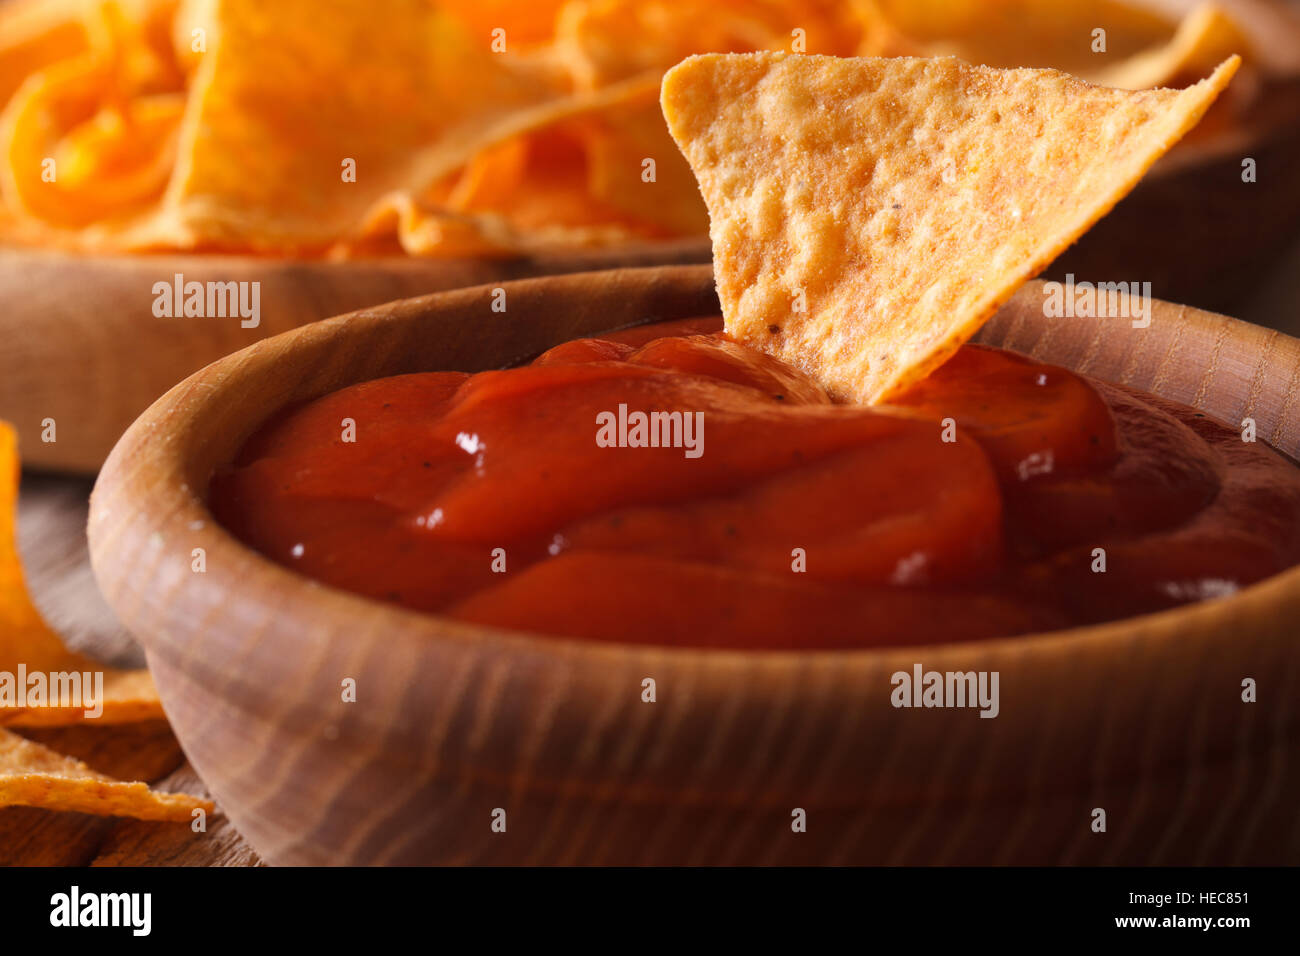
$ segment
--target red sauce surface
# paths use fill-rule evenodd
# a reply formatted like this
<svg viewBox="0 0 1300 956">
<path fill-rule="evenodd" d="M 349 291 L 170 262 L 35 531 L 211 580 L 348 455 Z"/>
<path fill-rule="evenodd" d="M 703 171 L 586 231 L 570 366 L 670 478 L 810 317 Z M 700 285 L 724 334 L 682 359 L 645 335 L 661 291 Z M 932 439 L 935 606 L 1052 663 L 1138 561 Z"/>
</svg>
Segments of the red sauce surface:
<svg viewBox="0 0 1300 956">
<path fill-rule="evenodd" d="M 1120 618 L 1229 593 L 1300 561 L 1300 471 L 1266 447 L 1185 407 L 987 347 L 969 346 L 891 407 L 833 404 L 815 382 L 789 366 L 719 335 L 682 335 L 719 325 L 712 319 L 565 343 L 521 368 L 479 373 L 415 373 L 354 385 L 282 414 L 251 438 L 233 466 L 214 476 L 210 502 L 219 520 L 246 543 L 287 567 L 346 591 L 471 622 L 590 639 L 669 645 L 772 649 L 889 646 L 1005 636 Z M 600 447 L 598 414 L 627 411 L 703 413 L 699 457 L 680 447 Z M 355 441 L 344 441 L 344 418 L 355 421 Z"/>
</svg>

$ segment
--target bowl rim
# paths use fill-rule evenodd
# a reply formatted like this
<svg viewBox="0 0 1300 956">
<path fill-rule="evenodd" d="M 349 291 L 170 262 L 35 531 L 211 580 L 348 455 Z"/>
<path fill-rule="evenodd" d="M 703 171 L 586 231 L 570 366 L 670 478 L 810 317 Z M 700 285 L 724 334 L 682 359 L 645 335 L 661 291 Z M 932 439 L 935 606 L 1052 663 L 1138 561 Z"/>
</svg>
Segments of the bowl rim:
<svg viewBox="0 0 1300 956">
<path fill-rule="evenodd" d="M 378 601 L 333 587 L 276 563 L 234 537 L 207 509 L 208 484 L 197 490 L 187 478 L 186 442 L 172 440 L 175 434 L 213 418 L 215 404 L 253 375 L 277 371 L 304 342 L 326 346 L 360 324 L 411 323 L 497 289 L 549 289 L 549 295 L 591 294 L 584 286 L 594 277 L 606 280 L 606 294 L 629 284 L 643 290 L 663 277 L 681 287 L 714 294 L 711 265 L 677 265 L 570 273 L 475 286 L 386 303 L 305 325 L 257 342 L 198 371 L 158 398 L 118 441 L 97 479 L 91 496 L 88 529 L 93 570 L 100 590 L 150 654 L 167 652 L 153 633 L 132 626 L 132 614 L 122 608 L 123 582 L 134 574 L 113 572 L 117 508 L 123 504 L 155 526 L 194 528 L 193 545 L 205 548 L 208 563 L 243 568 L 260 581 L 256 595 L 275 593 L 282 607 L 301 601 L 325 602 L 333 615 L 367 621 L 393 636 L 409 635 L 412 640 L 437 639 L 487 649 L 548 655 L 597 664 L 635 654 L 700 666 L 753 668 L 759 661 L 779 668 L 794 662 L 880 662 L 895 658 L 911 662 L 940 652 L 949 660 L 976 653 L 982 657 L 1031 654 L 1070 647 L 1119 644 L 1131 640 L 1136 630 L 1227 627 L 1244 613 L 1268 613 L 1291 603 L 1300 612 L 1300 564 L 1230 595 L 1097 624 L 979 640 L 840 649 L 764 650 L 628 643 L 614 640 L 596 640 L 479 625 Z M 164 494 L 116 500 L 131 477 L 152 466 L 162 476 Z M 1204 311 L 1154 300 L 1180 322 L 1201 317 L 1252 328 L 1251 324 Z M 262 411 L 235 445 L 236 451 L 261 422 L 299 397 Z M 678 316 L 654 316 L 593 330 L 611 332 Z M 1035 295 L 1042 282 L 1032 279 L 1016 296 Z M 223 596 L 229 602 L 247 601 L 250 594 L 236 590 Z M 538 352 L 529 350 L 511 360 L 521 360 Z M 136 578 L 157 568 L 135 569 Z M 1300 341 L 1276 332 L 1299 347 Z"/>
<path fill-rule="evenodd" d="M 180 262 L 196 270 L 242 268 L 253 271 L 294 270 L 350 272 L 397 270 L 418 275 L 456 265 L 480 265 L 486 262 L 516 263 L 531 262 L 586 266 L 579 271 L 602 271 L 615 268 L 619 258 L 632 256 L 674 264 L 688 255 L 706 261 L 712 252 L 707 235 L 691 236 L 634 238 L 605 245 L 577 245 L 526 253 L 505 253 L 498 257 L 468 256 L 431 257 L 405 254 L 360 255 L 340 258 L 323 255 L 260 253 L 214 249 L 163 249 L 135 252 L 116 250 L 84 250 L 71 247 L 45 246 L 0 238 L 0 254 L 24 262 L 39 261 L 65 261 L 105 269 L 133 270 Z M 656 267 L 653 263 L 639 268 Z"/>
</svg>

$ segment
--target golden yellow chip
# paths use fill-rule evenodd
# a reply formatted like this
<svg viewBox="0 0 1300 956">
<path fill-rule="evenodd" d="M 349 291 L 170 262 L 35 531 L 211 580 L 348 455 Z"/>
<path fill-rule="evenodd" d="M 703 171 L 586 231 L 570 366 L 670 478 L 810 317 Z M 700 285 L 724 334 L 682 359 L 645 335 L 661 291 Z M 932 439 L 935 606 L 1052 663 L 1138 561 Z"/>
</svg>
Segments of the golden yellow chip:
<svg viewBox="0 0 1300 956">
<path fill-rule="evenodd" d="M 461 23 L 425 0 L 390 0 L 380 12 L 364 4 L 321 4 L 311 0 L 213 0 L 208 46 L 193 81 L 191 108 L 182 127 L 178 162 L 159 217 L 159 227 L 182 244 L 277 250 L 315 247 L 352 234 L 380 198 L 395 190 L 420 191 L 494 140 L 485 133 L 501 120 L 560 95 L 523 63 L 491 51 L 491 37 L 471 37 Z M 148 231 L 141 229 L 135 240 L 148 244 Z"/>
<path fill-rule="evenodd" d="M 554 162 L 534 147 L 579 136 L 578 131 L 622 113 L 652 94 L 660 82 L 657 70 L 589 93 L 557 100 L 511 114 L 483 130 L 473 161 L 462 167 L 454 147 L 426 151 L 416 182 L 434 182 L 434 186 L 421 192 L 401 190 L 383 196 L 363 219 L 362 236 L 373 237 L 395 227 L 403 249 L 413 255 L 510 255 L 560 247 L 613 242 L 640 234 L 654 234 L 645 223 L 632 224 L 617 205 L 593 193 L 590 165 L 601 160 L 591 148 Z M 625 155 L 628 176 L 640 176 L 644 156 Z M 495 170 L 504 174 L 505 181 L 491 186 L 482 178 Z M 521 140 L 524 152 L 517 154 L 499 147 Z M 446 186 L 446 173 L 459 168 L 463 171 L 454 183 Z M 486 150 L 494 151 L 481 171 L 474 168 Z M 490 198 L 495 208 L 477 208 L 476 197 Z M 688 201 L 699 204 L 693 186 Z"/>
<path fill-rule="evenodd" d="M 692 53 L 753 51 L 886 56 L 953 54 L 987 66 L 1052 66 L 1104 85 L 1142 87 L 1195 81 L 1230 52 L 1293 62 L 1286 28 L 1270 29 L 1235 6 L 1254 42 L 1248 46 L 1224 11 L 1206 5 L 1178 28 L 1169 10 L 1144 0 L 537 0 L 390 0 L 379 14 L 367 4 L 282 0 L 0 0 L 0 102 L 10 98 L 0 129 L 0 242 L 97 252 L 203 250 L 276 255 L 509 255 L 562 246 L 700 234 L 705 220 L 692 178 L 670 149 L 651 98 L 631 89 Z M 569 171 L 552 167 L 553 145 L 576 137 L 583 153 Z M 642 167 L 648 158 L 658 166 L 652 179 Z"/>
<path fill-rule="evenodd" d="M 464 211 L 487 208 L 500 208 L 507 205 L 525 180 L 530 154 L 529 136 L 516 136 L 482 150 L 464 167 L 445 191 L 437 194 L 437 198 L 453 210 Z"/>
<path fill-rule="evenodd" d="M 857 51 L 865 33 L 877 19 L 867 4 L 834 0 L 589 0 L 567 4 L 560 14 L 556 32 L 556 49 L 581 89 L 592 89 L 651 70 L 664 70 L 693 53 L 780 50 L 845 56 Z"/>
<path fill-rule="evenodd" d="M 8 3 L 0 3 L 0 109 L 29 76 L 53 63 L 77 57 L 87 52 L 92 44 L 86 15 L 89 7 L 87 0 L 16 0 Z"/>
<path fill-rule="evenodd" d="M 124 95 L 145 95 L 179 91 L 183 88 L 184 73 L 172 32 L 180 0 L 99 0 L 94 9 L 102 26 L 92 34 L 100 56 L 113 62 L 118 84 L 117 93 Z"/>
<path fill-rule="evenodd" d="M 1181 86 L 1209 75 L 1216 66 L 1232 55 L 1247 56 L 1250 52 L 1249 43 L 1234 21 L 1213 3 L 1205 3 L 1198 6 L 1183 20 L 1173 38 L 1165 45 L 1143 52 L 1103 70 L 1090 78 L 1102 85 L 1125 89 L 1143 89 L 1162 86 Z"/>
<path fill-rule="evenodd" d="M 582 120 L 570 120 L 515 138 L 477 157 L 446 202 L 447 206 L 466 214 L 499 216 L 513 229 L 525 233 L 557 228 L 585 230 L 604 224 L 616 224 L 621 220 L 617 212 L 593 195 L 591 181 L 596 159 L 586 136 L 590 124 Z"/>
<path fill-rule="evenodd" d="M 14 517 L 17 499 L 18 469 L 15 432 L 9 425 L 0 421 L 0 726 L 45 726 L 86 722 L 110 724 L 164 717 L 152 679 L 147 671 L 110 669 L 85 656 L 68 650 L 44 621 L 27 594 L 16 546 Z"/>
<path fill-rule="evenodd" d="M 183 82 L 168 35 L 177 0 L 80 0 L 72 3 L 53 3 L 37 16 L 28 4 L 18 4 L 16 11 L 0 11 L 0 27 L 16 26 L 17 41 L 0 42 L 0 88 L 6 85 L 5 77 L 28 71 L 13 90 L 0 89 L 9 101 L 0 121 L 0 191 L 15 227 L 3 229 L 11 239 L 33 234 L 51 245 L 64 242 L 58 233 L 141 213 L 161 197 L 174 165 L 176 137 L 185 105 Z"/>
<path fill-rule="evenodd" d="M 774 54 L 692 56 L 665 75 L 661 99 L 668 125 L 695 172 L 710 213 L 716 281 L 728 332 L 814 375 L 837 397 L 865 402 L 883 401 L 944 362 L 1024 282 L 1045 266 L 1134 187 L 1145 171 L 1197 121 L 1236 71 L 1238 58 L 1225 62 L 1212 77 L 1186 90 L 1121 91 L 1095 87 L 1053 70 L 992 70 L 949 58 L 850 59 Z"/>
<path fill-rule="evenodd" d="M 167 93 L 138 98 L 114 108 L 105 104 L 105 93 L 114 76 L 110 65 L 90 56 L 57 64 L 31 78 L 14 96 L 0 129 L 0 139 L 5 145 L 5 162 L 0 173 L 0 186 L 8 203 L 24 215 L 55 227 L 78 227 L 136 212 L 162 195 L 175 159 L 176 136 L 185 104 L 182 94 Z"/>
<path fill-rule="evenodd" d="M 606 219 L 619 219 L 643 225 L 663 236 L 702 235 L 708 230 L 708 214 L 698 194 L 691 171 L 667 130 L 654 89 L 649 89 L 616 110 L 608 110 L 582 124 L 578 132 L 587 148 L 588 177 L 584 185 L 589 204 L 604 210 Z"/>
<path fill-rule="evenodd" d="M 491 38 L 498 41 L 506 51 L 517 45 L 526 48 L 550 40 L 554 35 L 557 16 L 566 0 L 462 0 L 439 0 L 442 7 L 464 23 L 472 35 Z"/>
<path fill-rule="evenodd" d="M 146 783 L 121 781 L 95 771 L 82 763 L 4 729 L 0 729 L 0 807 L 18 805 L 107 816 L 127 816 L 144 820 L 190 822 L 196 809 L 210 814 L 214 809 L 213 802 L 187 795 L 151 791 Z"/>
</svg>

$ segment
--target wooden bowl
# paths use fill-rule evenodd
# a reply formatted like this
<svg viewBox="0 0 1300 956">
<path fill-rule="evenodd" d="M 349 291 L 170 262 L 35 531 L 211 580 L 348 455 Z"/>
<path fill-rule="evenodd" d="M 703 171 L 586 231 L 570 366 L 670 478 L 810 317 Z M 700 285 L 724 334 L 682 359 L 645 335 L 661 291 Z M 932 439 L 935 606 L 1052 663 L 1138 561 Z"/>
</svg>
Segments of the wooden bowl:
<svg viewBox="0 0 1300 956">
<path fill-rule="evenodd" d="M 1234 117 L 1234 125 L 1200 141 L 1185 141 L 1158 162 L 1135 189 L 1045 271 L 1044 277 L 1063 280 L 1068 273 L 1079 280 L 1150 281 L 1154 295 L 1211 309 L 1226 309 L 1243 301 L 1300 237 L 1300 78 L 1273 81 Z M 1248 157 L 1256 161 L 1258 181 L 1242 182 L 1242 161 Z"/>
<path fill-rule="evenodd" d="M 7 344 L 0 362 L 0 418 L 16 425 L 26 465 L 62 471 L 95 472 L 125 429 L 163 392 L 207 364 L 262 339 L 341 312 L 425 293 L 523 277 L 626 266 L 709 262 L 708 238 L 680 241 L 632 243 L 613 248 L 498 259 L 436 259 L 386 258 L 336 262 L 211 255 L 91 256 L 0 246 L 0 340 Z M 153 314 L 155 282 L 171 283 L 178 273 L 188 282 L 260 282 L 260 324 L 244 329 L 238 317 L 159 317 Z M 57 442 L 42 441 L 45 419 L 55 420 Z"/>
<path fill-rule="evenodd" d="M 975 643 L 854 652 L 754 653 L 621 646 L 490 630 L 384 605 L 322 586 L 259 557 L 215 524 L 204 502 L 210 476 L 274 410 L 357 382 L 408 371 L 499 367 L 574 336 L 644 322 L 707 314 L 718 309 L 708 267 L 676 267 L 530 279 L 508 284 L 508 313 L 492 313 L 489 287 L 458 290 L 368 309 L 267 339 L 195 374 L 154 403 L 113 450 L 94 492 L 88 531 L 95 574 L 110 604 L 142 642 L 173 726 L 189 757 L 238 828 L 265 859 L 282 864 L 548 863 L 1178 863 L 1297 862 L 1294 795 L 1299 659 L 1293 625 L 1300 613 L 1300 568 L 1224 599 L 1089 628 Z M 1028 285 L 984 330 L 982 339 L 1193 404 L 1228 422 L 1254 416 L 1261 436 L 1292 456 L 1300 452 L 1295 396 L 1300 379 L 1300 342 L 1231 319 L 1157 301 L 1149 329 L 1133 329 L 1127 320 L 1043 320 L 1041 286 Z M 890 706 L 891 674 L 920 662 L 926 669 L 999 671 L 1002 713 L 988 720 L 969 710 L 900 710 Z M 1242 703 L 1242 680 L 1258 680 L 1260 703 Z M 642 702 L 645 677 L 657 681 L 657 702 Z M 195 548 L 206 550 L 206 573 L 191 571 Z M 343 703 L 341 685 L 355 679 L 357 702 Z M 1090 828 L 1098 806 L 1108 814 L 1105 833 Z M 807 812 L 806 832 L 791 831 L 796 809 Z M 505 811 L 506 832 L 492 830 L 496 811 Z"/>
</svg>

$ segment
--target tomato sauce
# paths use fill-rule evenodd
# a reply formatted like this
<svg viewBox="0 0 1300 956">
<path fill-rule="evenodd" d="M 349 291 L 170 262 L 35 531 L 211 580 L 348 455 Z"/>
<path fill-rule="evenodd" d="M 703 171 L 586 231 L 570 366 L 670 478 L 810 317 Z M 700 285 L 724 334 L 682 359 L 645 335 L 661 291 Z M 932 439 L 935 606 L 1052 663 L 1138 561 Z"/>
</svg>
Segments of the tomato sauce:
<svg viewBox="0 0 1300 956">
<path fill-rule="evenodd" d="M 1186 407 L 999 350 L 970 345 L 891 406 L 838 405 L 807 375 L 725 337 L 711 318 L 560 344 L 524 367 L 474 374 L 436 371 L 359 383 L 281 414 L 261 429 L 211 484 L 211 508 L 235 536 L 284 566 L 342 590 L 483 625 L 614 642 L 756 649 L 857 648 L 971 640 L 1096 623 L 1228 594 L 1300 561 L 1300 471 L 1276 453 Z"/>
</svg>

